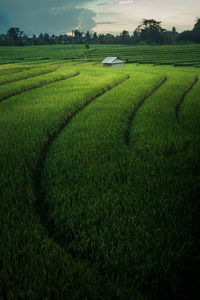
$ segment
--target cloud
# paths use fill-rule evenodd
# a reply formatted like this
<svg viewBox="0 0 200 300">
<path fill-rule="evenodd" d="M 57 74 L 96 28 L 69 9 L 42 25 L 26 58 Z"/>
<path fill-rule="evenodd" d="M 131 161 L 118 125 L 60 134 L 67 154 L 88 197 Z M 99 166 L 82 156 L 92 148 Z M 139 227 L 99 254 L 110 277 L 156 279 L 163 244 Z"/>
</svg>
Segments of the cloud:
<svg viewBox="0 0 200 300">
<path fill-rule="evenodd" d="M 93 19 L 96 15 L 93 11 L 89 10 L 85 10 L 87 9 L 83 10 L 79 16 L 78 21 L 79 21 L 78 28 L 82 31 L 89 31 L 93 28 L 94 28 L 96 24 L 94 20 Z"/>
<path fill-rule="evenodd" d="M 99 2 L 98 6 L 102 6 L 109 5 L 108 3 L 104 2 L 100 3 Z"/>
<path fill-rule="evenodd" d="M 98 6 L 112 6 L 120 3 L 119 2 L 118 0 L 114 0 L 112 1 L 98 3 Z"/>
<path fill-rule="evenodd" d="M 7 31 L 9 29 L 11 22 L 12 18 L 9 12 L 3 9 L 0 9 L 0 31 L 1 33 Z"/>
<path fill-rule="evenodd" d="M 94 30 L 98 32 L 120 32 L 124 29 L 131 31 L 135 29 L 143 18 L 151 18 L 158 19 L 163 21 L 163 27 L 169 28 L 175 25 L 179 31 L 186 28 L 192 27 L 197 13 L 200 9 L 200 0 L 194 0 L 187 1 L 179 0 L 169 0 L 162 2 L 159 0 L 55 0 L 0 0 L 1 5 L 0 14 L 0 32 L 7 30 L 10 26 L 18 27 L 26 32 L 38 34 L 42 32 L 60 34 L 69 32 L 73 29 L 78 28 L 83 31 L 88 30 Z M 175 16 L 174 20 L 169 16 Z"/>
<path fill-rule="evenodd" d="M 53 33 L 58 34 L 65 33 L 70 31 L 74 28 L 78 28 L 83 31 L 87 30 L 91 30 L 95 27 L 96 23 L 93 19 L 96 15 L 92 10 L 87 8 L 86 4 L 94 2 L 91 0 L 41 0 L 33 0 L 35 1 L 27 0 L 1 0 L 1 7 L 2 7 L 14 16 L 11 26 L 19 27 L 23 30 L 25 29 L 30 32 L 38 34 L 42 32 Z"/>
<path fill-rule="evenodd" d="M 133 3 L 135 2 L 131 0 L 128 0 L 124 1 L 119 1 L 119 4 L 121 5 Z"/>
</svg>

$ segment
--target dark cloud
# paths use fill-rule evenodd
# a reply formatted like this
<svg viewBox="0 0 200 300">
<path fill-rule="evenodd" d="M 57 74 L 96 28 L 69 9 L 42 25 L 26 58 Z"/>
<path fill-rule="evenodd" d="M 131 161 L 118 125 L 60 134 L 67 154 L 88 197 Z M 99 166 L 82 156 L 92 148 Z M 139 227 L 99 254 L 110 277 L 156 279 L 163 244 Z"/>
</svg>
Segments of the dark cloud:
<svg viewBox="0 0 200 300">
<path fill-rule="evenodd" d="M 79 16 L 79 23 L 78 28 L 82 31 L 86 31 L 90 30 L 94 27 L 95 27 L 96 24 L 94 20 L 93 19 L 96 15 L 93 11 L 89 10 L 85 10 L 87 9 L 83 10 L 81 14 Z"/>
<path fill-rule="evenodd" d="M 38 32 L 61 33 L 65 33 L 70 31 L 75 28 L 78 28 L 83 31 L 90 30 L 96 25 L 92 18 L 96 15 L 91 11 L 86 9 L 78 8 L 72 8 L 70 9 L 57 10 L 55 9 L 48 12 L 44 11 L 33 13 L 30 20 L 26 20 L 26 23 L 29 28 L 34 28 L 35 32 L 40 33 Z"/>
<path fill-rule="evenodd" d="M 0 9 L 0 32 L 2 33 L 6 31 L 7 31 L 7 30 L 9 27 L 10 26 L 12 17 L 11 16 L 8 11 L 4 10 L 5 9 Z"/>
<path fill-rule="evenodd" d="M 37 0 L 0 0 L 1 6 L 6 10 L 13 15 L 13 18 L 11 26 L 16 26 L 21 28 L 22 30 L 38 34 L 42 32 L 55 33 L 65 33 L 70 31 L 75 28 L 78 28 L 83 31 L 87 30 L 91 30 L 96 24 L 93 19 L 96 15 L 91 9 L 84 8 L 84 4 L 92 2 L 92 0 Z"/>
</svg>

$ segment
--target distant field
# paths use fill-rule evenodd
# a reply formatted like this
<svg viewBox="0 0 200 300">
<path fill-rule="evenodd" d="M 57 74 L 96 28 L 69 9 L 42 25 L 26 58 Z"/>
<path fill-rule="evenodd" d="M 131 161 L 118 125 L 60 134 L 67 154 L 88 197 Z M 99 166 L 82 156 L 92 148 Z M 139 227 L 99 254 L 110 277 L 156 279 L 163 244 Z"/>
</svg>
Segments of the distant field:
<svg viewBox="0 0 200 300">
<path fill-rule="evenodd" d="M 100 61 L 109 56 L 119 56 L 124 59 L 126 59 L 130 62 L 140 63 L 167 64 L 178 66 L 191 66 L 200 67 L 200 45 L 195 45 L 153 46 L 135 46 L 113 45 L 90 45 L 88 52 L 84 45 L 66 45 L 44 46 L 14 47 L 0 47 L 0 64 L 11 63 L 33 62 L 38 63 L 38 62 L 65 61 L 77 60 L 81 61 L 85 60 L 85 56 L 87 61 Z"/>
<path fill-rule="evenodd" d="M 187 61 L 188 48 L 195 59 L 199 58 L 199 46 L 163 47 L 91 47 L 91 58 L 97 61 L 105 56 L 114 54 L 127 58 L 134 57 L 153 64 L 128 64 L 122 69 L 103 68 L 95 62 L 86 63 L 78 62 L 63 63 L 63 59 L 73 54 L 81 60 L 85 49 L 80 47 L 73 52 L 70 46 L 1 48 L 1 62 L 6 59 L 14 63 L 0 66 L 0 291 L 0 299 L 132 299 L 136 300 L 165 299 L 200 299 L 199 277 L 200 273 L 200 205 L 199 201 L 200 187 L 200 94 L 199 69 L 192 67 L 154 66 L 160 52 L 159 64 L 171 56 L 171 63 Z M 25 61 L 38 61 L 48 57 L 55 64 L 14 64 L 20 56 Z"/>
</svg>

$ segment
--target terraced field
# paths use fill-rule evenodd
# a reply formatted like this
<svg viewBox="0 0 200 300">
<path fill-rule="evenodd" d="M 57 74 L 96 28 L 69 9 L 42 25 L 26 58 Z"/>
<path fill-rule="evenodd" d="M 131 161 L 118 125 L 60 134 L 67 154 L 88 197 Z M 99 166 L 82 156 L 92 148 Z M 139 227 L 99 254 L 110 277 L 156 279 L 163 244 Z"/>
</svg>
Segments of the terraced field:
<svg viewBox="0 0 200 300">
<path fill-rule="evenodd" d="M 0 65 L 0 137 L 0 232 L 0 298 L 5 299 L 172 299 L 199 299 L 200 295 L 199 285 L 200 271 L 199 249 L 200 233 L 199 197 L 200 185 L 199 153 L 200 149 L 199 129 L 200 97 L 199 70 L 195 68 L 130 64 L 124 68 L 115 70 L 101 67 L 97 64 L 76 62 L 41 66 L 25 65 Z"/>
<path fill-rule="evenodd" d="M 200 67 L 200 44 L 190 44 L 192 45 L 147 46 L 116 45 L 91 45 L 88 51 L 84 45 L 65 45 L 43 46 L 12 47 L 0 47 L 0 64 L 13 63 L 32 63 L 37 64 L 42 62 L 46 63 L 58 61 L 90 61 L 99 62 L 109 56 L 118 56 L 131 63 L 163 65 L 188 66 Z"/>
</svg>

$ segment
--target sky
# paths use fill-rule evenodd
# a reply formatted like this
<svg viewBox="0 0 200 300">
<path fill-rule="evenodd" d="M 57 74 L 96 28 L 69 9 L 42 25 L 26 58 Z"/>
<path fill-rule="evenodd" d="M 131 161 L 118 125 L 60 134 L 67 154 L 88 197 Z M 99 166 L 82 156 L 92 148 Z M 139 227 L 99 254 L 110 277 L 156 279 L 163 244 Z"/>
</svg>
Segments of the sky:
<svg viewBox="0 0 200 300">
<path fill-rule="evenodd" d="M 182 0 L 166 0 L 162 2 L 158 0 L 72 0 L 0 0 L 0 33 L 5 32 L 11 27 L 18 27 L 29 35 L 42 33 L 46 32 L 50 34 L 63 34 L 71 32 L 73 28 L 82 31 L 90 31 L 100 33 L 111 33 L 116 34 L 126 30 L 132 33 L 144 18 L 149 19 L 154 19 L 158 21 L 162 21 L 161 26 L 170 30 L 174 25 L 179 32 L 192 29 L 197 17 L 200 17 L 200 0 L 192 0 L 188 1 Z"/>
</svg>

